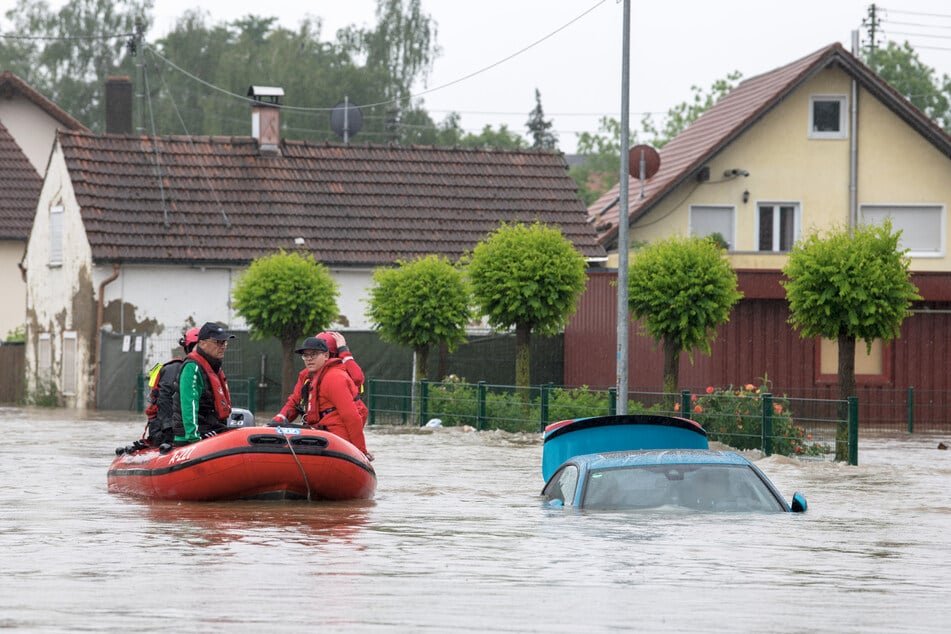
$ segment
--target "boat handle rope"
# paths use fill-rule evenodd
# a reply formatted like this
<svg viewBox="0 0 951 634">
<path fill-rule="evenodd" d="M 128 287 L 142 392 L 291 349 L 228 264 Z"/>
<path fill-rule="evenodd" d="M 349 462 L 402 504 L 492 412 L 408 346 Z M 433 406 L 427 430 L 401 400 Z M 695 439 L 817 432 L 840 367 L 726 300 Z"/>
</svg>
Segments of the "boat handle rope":
<svg viewBox="0 0 951 634">
<path fill-rule="evenodd" d="M 277 432 L 283 437 L 301 473 L 307 492 L 307 501 L 311 503 L 311 492 L 306 473 L 297 455 L 290 438 L 279 428 L 277 428 Z"/>
</svg>

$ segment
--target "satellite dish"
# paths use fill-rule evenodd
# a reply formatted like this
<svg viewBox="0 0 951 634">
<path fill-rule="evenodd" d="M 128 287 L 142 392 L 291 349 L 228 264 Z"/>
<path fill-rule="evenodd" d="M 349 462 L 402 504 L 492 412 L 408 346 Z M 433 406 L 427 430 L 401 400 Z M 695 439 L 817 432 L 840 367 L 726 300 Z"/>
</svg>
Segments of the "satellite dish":
<svg viewBox="0 0 951 634">
<path fill-rule="evenodd" d="M 350 137 L 356 135 L 360 130 L 362 126 L 362 113 L 359 107 L 351 103 L 345 97 L 345 101 L 335 105 L 331 112 L 330 119 L 331 128 L 335 134 L 343 138 L 344 142 L 348 142 Z"/>
<path fill-rule="evenodd" d="M 658 152 L 652 147 L 648 145 L 638 145 L 633 147 L 629 151 L 629 174 L 635 178 L 641 178 L 640 169 L 640 164 L 642 157 L 645 162 L 645 172 L 643 176 L 644 179 L 649 179 L 657 172 L 660 166 L 660 157 Z"/>
</svg>

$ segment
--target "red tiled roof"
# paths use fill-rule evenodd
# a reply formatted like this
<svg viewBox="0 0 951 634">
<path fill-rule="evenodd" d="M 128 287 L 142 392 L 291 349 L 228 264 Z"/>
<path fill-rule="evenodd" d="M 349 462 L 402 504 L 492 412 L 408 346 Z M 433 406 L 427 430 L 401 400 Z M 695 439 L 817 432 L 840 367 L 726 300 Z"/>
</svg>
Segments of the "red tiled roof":
<svg viewBox="0 0 951 634">
<path fill-rule="evenodd" d="M 0 122 L 0 240 L 26 240 L 30 232 L 42 183 L 41 178 L 4 125 Z"/>
<path fill-rule="evenodd" d="M 0 75 L 0 96 L 9 96 L 18 92 L 48 114 L 66 129 L 87 131 L 88 128 L 49 99 L 41 94 L 19 77 L 10 71 L 2 71 Z"/>
<path fill-rule="evenodd" d="M 801 84 L 830 65 L 838 65 L 913 128 L 928 139 L 946 155 L 951 157 L 951 137 L 860 61 L 850 54 L 840 44 L 835 43 L 782 67 L 744 81 L 660 150 L 661 165 L 656 174 L 645 182 L 644 199 L 640 198 L 640 181 L 631 177 L 628 190 L 629 214 L 632 222 L 645 214 L 665 196 L 688 179 L 696 177 L 699 170 L 718 153 L 747 130 Z M 599 242 L 607 248 L 616 248 L 619 213 L 619 185 L 606 193 L 587 209 L 599 234 Z"/>
<path fill-rule="evenodd" d="M 380 265 L 433 253 L 457 259 L 505 221 L 541 222 L 558 227 L 585 257 L 605 257 L 561 155 L 542 151 L 506 151 L 406 146 L 379 146 L 283 141 L 280 156 L 261 155 L 256 142 L 248 137 L 145 137 L 129 135 L 98 135 L 61 131 L 58 135 L 95 261 L 244 263 L 279 249 L 302 248 L 327 265 Z M 296 238 L 304 238 L 303 248 L 295 245 Z"/>
</svg>

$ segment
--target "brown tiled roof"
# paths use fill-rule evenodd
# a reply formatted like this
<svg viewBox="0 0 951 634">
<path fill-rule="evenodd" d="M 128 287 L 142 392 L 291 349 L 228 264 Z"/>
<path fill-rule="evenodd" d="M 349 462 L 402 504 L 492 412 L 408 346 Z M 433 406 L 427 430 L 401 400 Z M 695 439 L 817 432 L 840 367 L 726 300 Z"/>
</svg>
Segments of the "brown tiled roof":
<svg viewBox="0 0 951 634">
<path fill-rule="evenodd" d="M 304 238 L 303 249 L 327 265 L 379 265 L 435 252 L 455 260 L 505 221 L 541 222 L 559 227 L 585 257 L 605 257 L 560 154 L 537 151 L 503 151 L 407 146 L 353 145 L 284 141 L 279 156 L 260 155 L 257 142 L 248 137 L 145 137 L 129 135 L 98 135 L 61 131 L 58 135 L 95 261 L 244 263 L 281 248 L 294 251 L 296 238 Z"/>
<path fill-rule="evenodd" d="M 845 50 L 840 44 L 835 43 L 787 65 L 744 81 L 660 150 L 661 165 L 656 174 L 645 182 L 644 199 L 640 198 L 640 182 L 636 179 L 629 179 L 629 214 L 632 222 L 645 214 L 666 195 L 689 179 L 696 178 L 698 171 L 718 153 L 747 130 L 800 85 L 829 66 L 836 65 L 848 73 L 911 127 L 926 138 L 947 156 L 951 157 L 951 137 L 864 64 Z M 600 243 L 611 249 L 616 248 L 619 213 L 619 186 L 615 186 L 587 209 L 598 233 Z"/>
<path fill-rule="evenodd" d="M 10 71 L 2 71 L 0 75 L 0 97 L 8 97 L 18 92 L 48 114 L 62 125 L 65 129 L 86 131 L 88 128 L 49 99 L 41 94 L 19 77 Z"/>
<path fill-rule="evenodd" d="M 0 122 L 0 240 L 26 240 L 30 232 L 42 183 L 41 178 L 4 125 Z"/>
</svg>

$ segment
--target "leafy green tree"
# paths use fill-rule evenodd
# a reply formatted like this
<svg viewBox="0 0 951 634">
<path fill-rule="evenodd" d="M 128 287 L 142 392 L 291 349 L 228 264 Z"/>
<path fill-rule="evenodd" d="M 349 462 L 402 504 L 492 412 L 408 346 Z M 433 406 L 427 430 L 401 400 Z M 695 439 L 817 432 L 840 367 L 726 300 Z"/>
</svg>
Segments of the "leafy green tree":
<svg viewBox="0 0 951 634">
<path fill-rule="evenodd" d="M 557 149 L 557 134 L 552 130 L 553 122 L 544 118 L 544 113 L 541 101 L 540 92 L 536 87 L 535 92 L 535 107 L 529 114 L 529 118 L 526 124 L 532 139 L 532 148 L 551 150 Z"/>
<path fill-rule="evenodd" d="M 605 192 L 614 187 L 618 182 L 620 170 L 620 123 L 616 118 L 602 117 L 599 124 L 599 133 L 580 133 L 576 147 L 577 152 L 585 160 L 569 168 L 569 174 L 576 182 L 579 196 L 586 206 L 590 206 Z M 636 144 L 637 134 L 629 134 L 632 144 Z"/>
<path fill-rule="evenodd" d="M 578 136 L 577 153 L 585 158 L 582 163 L 571 168 L 568 173 L 576 181 L 581 200 L 589 206 L 618 183 L 620 168 L 620 149 L 621 124 L 617 119 L 605 117 L 600 120 L 598 133 L 583 133 Z M 659 149 L 666 144 L 734 88 L 741 75 L 736 71 L 714 82 L 706 94 L 698 86 L 692 86 L 693 98 L 669 109 L 659 127 L 650 113 L 642 117 L 640 136 L 649 144 Z M 639 136 L 636 131 L 628 133 L 631 145 L 637 145 Z"/>
<path fill-rule="evenodd" d="M 505 330 L 514 327 L 516 334 L 516 385 L 525 388 L 530 386 L 530 337 L 532 333 L 554 334 L 561 330 L 575 310 L 586 285 L 585 259 L 557 229 L 537 222 L 530 226 L 503 223 L 499 228 L 478 244 L 467 258 L 467 271 L 476 305 L 494 329 Z"/>
<path fill-rule="evenodd" d="M 679 134 L 726 95 L 731 92 L 742 75 L 739 71 L 733 71 L 724 78 L 714 81 L 706 93 L 700 86 L 691 85 L 692 99 L 676 105 L 668 110 L 664 118 L 662 125 L 658 128 L 650 114 L 646 115 L 642 118 L 642 128 L 651 145 L 659 149 Z"/>
<path fill-rule="evenodd" d="M 380 268 L 374 271 L 366 315 L 373 323 L 382 340 L 386 342 L 412 347 L 416 353 L 417 377 L 423 377 L 427 375 L 429 350 L 433 347 L 446 344 L 449 351 L 454 350 L 465 338 L 465 328 L 471 316 L 468 291 L 461 272 L 448 259 L 433 254 L 407 262 L 399 262 L 397 268 Z"/>
<path fill-rule="evenodd" d="M 933 69 L 921 62 L 916 51 L 906 42 L 901 46 L 889 40 L 884 48 L 879 47 L 870 53 L 866 52 L 866 63 L 880 76 L 918 108 L 946 130 L 951 129 L 951 113 L 949 103 L 951 92 L 951 79 L 945 74 L 938 78 Z"/>
<path fill-rule="evenodd" d="M 724 256 L 725 252 L 718 244 L 708 238 L 675 236 L 648 245 L 633 255 L 629 268 L 629 307 L 635 318 L 643 320 L 646 332 L 662 346 L 664 358 L 663 391 L 671 395 L 678 390 L 680 355 L 685 351 L 693 358 L 693 350 L 698 348 L 705 354 L 711 354 L 710 344 L 718 326 L 728 321 L 731 308 L 743 297 L 737 288 L 737 276 Z"/>
<path fill-rule="evenodd" d="M 54 11 L 44 0 L 20 0 L 4 16 L 14 25 L 5 31 L 40 39 L 31 40 L 0 38 L 0 68 L 12 70 L 44 95 L 95 131 L 104 130 L 104 89 L 107 77 L 117 75 L 133 76 L 134 70 L 129 44 L 136 30 L 135 21 L 138 16 L 147 27 L 154 0 L 70 0 Z"/>
<path fill-rule="evenodd" d="M 855 345 L 857 340 L 865 341 L 869 350 L 873 341 L 878 339 L 885 343 L 900 335 L 900 327 L 913 301 L 921 299 L 910 279 L 909 260 L 899 246 L 900 231 L 893 233 L 891 223 L 887 221 L 879 225 L 864 225 L 853 230 L 833 229 L 824 234 L 814 233 L 797 242 L 783 271 L 788 279 L 781 282 L 786 289 L 791 315 L 789 321 L 798 329 L 803 338 L 821 337 L 838 343 L 838 376 L 840 400 L 844 401 L 855 393 Z M 840 415 L 836 459 L 847 460 L 847 431 L 844 416 Z"/>
<path fill-rule="evenodd" d="M 281 341 L 283 354 L 282 365 L 282 392 L 289 395 L 295 384 L 297 375 L 293 351 L 299 339 L 326 329 L 339 315 L 337 303 L 338 286 L 325 266 L 316 262 L 311 254 L 306 256 L 296 253 L 287 253 L 283 251 L 254 260 L 249 267 L 237 280 L 233 292 L 234 306 L 237 314 L 249 324 L 252 339 L 275 337 Z"/>
</svg>

